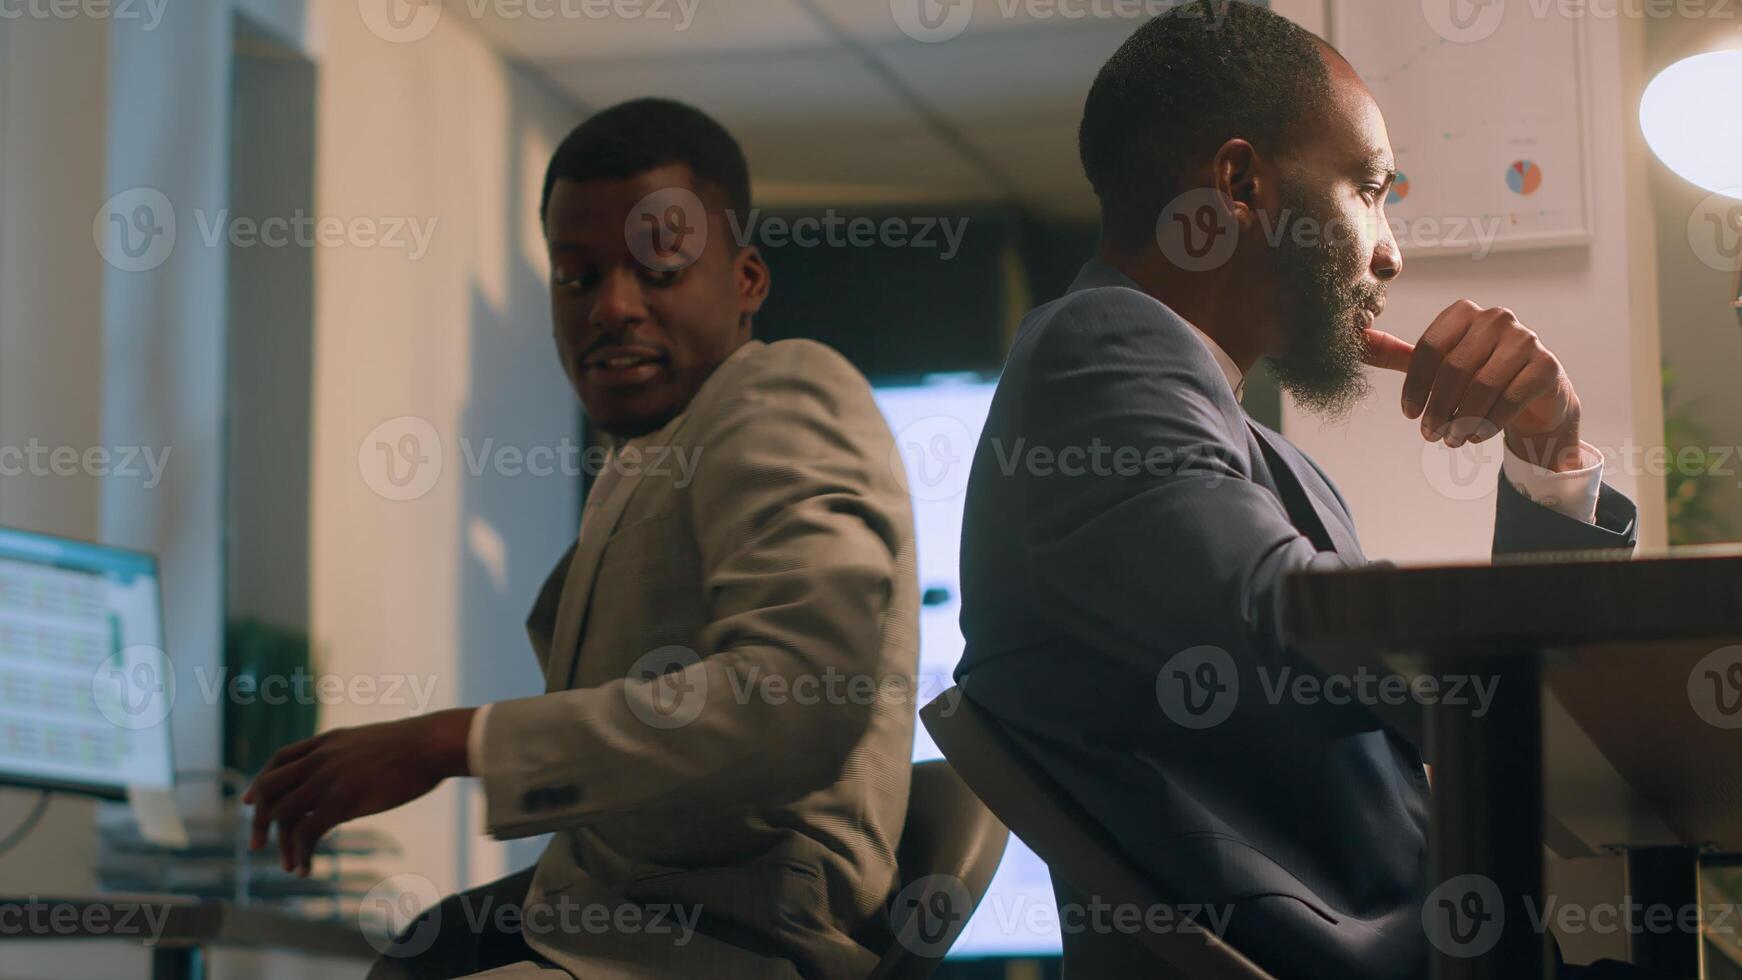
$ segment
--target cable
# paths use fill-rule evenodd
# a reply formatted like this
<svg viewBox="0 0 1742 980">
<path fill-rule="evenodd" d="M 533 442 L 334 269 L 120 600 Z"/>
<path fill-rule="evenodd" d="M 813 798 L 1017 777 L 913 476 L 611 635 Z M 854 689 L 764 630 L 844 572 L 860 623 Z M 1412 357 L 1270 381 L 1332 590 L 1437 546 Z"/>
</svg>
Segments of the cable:
<svg viewBox="0 0 1742 980">
<path fill-rule="evenodd" d="M 33 808 L 16 829 L 0 840 L 0 855 L 3 855 L 19 843 L 31 832 L 47 810 L 50 799 L 50 791 L 42 789 Z"/>
</svg>

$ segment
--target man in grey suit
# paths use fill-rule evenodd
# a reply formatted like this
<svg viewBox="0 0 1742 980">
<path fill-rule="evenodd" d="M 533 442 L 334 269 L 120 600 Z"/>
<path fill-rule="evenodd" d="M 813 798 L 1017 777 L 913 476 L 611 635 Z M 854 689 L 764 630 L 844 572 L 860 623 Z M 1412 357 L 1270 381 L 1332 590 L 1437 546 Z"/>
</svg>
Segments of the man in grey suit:
<svg viewBox="0 0 1742 980">
<path fill-rule="evenodd" d="M 373 976 L 569 974 L 579 977 L 862 978 L 874 965 L 907 804 L 914 715 L 908 691 L 917 668 L 917 587 L 910 501 L 892 463 L 892 438 L 863 377 L 835 352 L 811 341 L 755 342 L 751 321 L 769 291 L 770 273 L 755 247 L 734 241 L 729 213 L 749 214 L 749 174 L 738 144 L 710 118 L 680 103 L 643 99 L 600 112 L 566 138 L 547 169 L 543 205 L 557 355 L 611 453 L 587 499 L 579 537 L 554 568 L 527 623 L 547 684 L 543 695 L 325 734 L 282 750 L 253 785 L 256 848 L 276 821 L 286 868 L 306 868 L 311 847 L 332 825 L 420 797 L 448 775 L 481 779 L 491 833 L 502 838 L 554 833 L 536 869 L 446 901 L 412 925 L 376 967 Z M 515 907 L 517 929 L 496 929 L 503 906 Z"/>
<path fill-rule="evenodd" d="M 1364 364 L 1406 373 L 1400 413 L 1446 447 L 1501 437 L 1506 447 L 1493 542 L 1495 551 L 1632 547 L 1635 507 L 1601 482 L 1601 456 L 1580 439 L 1580 399 L 1557 359 L 1511 311 L 1460 300 L 1443 311 L 1414 344 L 1372 328 L 1403 262 L 1382 210 L 1396 173 L 1382 115 L 1352 68 L 1322 41 L 1265 8 L 1195 1 L 1142 25 L 1103 67 L 1088 96 L 1080 129 L 1081 159 L 1102 205 L 1102 249 L 1062 297 L 1031 312 L 1017 332 L 969 474 L 963 544 L 961 685 L 1170 898 L 1222 910 L 1232 944 L 1279 978 L 1394 980 L 1426 976 L 1428 941 L 1422 926 L 1429 782 L 1418 747 L 1381 726 L 1362 705 L 1257 697 L 1282 675 L 1313 673 L 1282 641 L 1278 620 L 1278 587 L 1287 573 L 1364 564 L 1352 516 L 1326 474 L 1278 433 L 1253 421 L 1240 406 L 1244 378 L 1262 356 L 1299 402 L 1334 415 L 1365 394 Z M 1218 688 L 1240 692 L 1204 715 Z M 1134 976 L 1173 975 L 1148 962 Z M 1059 887 L 1061 904 L 1090 900 Z"/>
</svg>

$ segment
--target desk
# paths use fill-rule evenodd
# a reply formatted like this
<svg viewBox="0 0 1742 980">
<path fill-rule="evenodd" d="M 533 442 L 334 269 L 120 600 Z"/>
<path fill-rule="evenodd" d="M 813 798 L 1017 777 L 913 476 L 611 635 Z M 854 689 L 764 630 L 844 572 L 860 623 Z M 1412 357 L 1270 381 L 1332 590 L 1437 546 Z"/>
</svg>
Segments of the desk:
<svg viewBox="0 0 1742 980">
<path fill-rule="evenodd" d="M 211 945 L 242 945 L 292 950 L 319 955 L 372 960 L 378 953 L 354 922 L 308 919 L 266 906 L 239 906 L 223 901 L 200 901 L 172 896 L 103 895 L 79 897 L 0 897 L 0 922 L 7 926 L 0 939 L 61 940 L 118 939 L 144 943 L 152 949 L 152 980 L 197 980 L 204 975 L 203 949 Z"/>
<path fill-rule="evenodd" d="M 1742 673 L 1742 552 L 1714 552 L 1628 561 L 1615 554 L 1583 553 L 1488 565 L 1400 568 L 1386 566 L 1292 576 L 1284 586 L 1283 629 L 1289 644 L 1327 675 L 1352 676 L 1377 664 L 1406 678 L 1436 678 L 1440 694 L 1371 705 L 1380 719 L 1423 749 L 1434 770 L 1427 927 L 1434 942 L 1434 980 L 1544 977 L 1548 935 L 1527 926 L 1543 909 L 1542 849 L 1546 841 L 1562 854 L 1629 848 L 1629 884 L 1636 900 L 1679 906 L 1694 899 L 1699 851 L 1742 852 Z M 1579 833 L 1576 794 L 1560 791 L 1553 779 L 1554 744 L 1545 745 L 1545 715 L 1562 713 L 1646 807 L 1661 830 L 1641 833 L 1633 823 L 1610 823 L 1606 840 Z M 1698 935 L 1678 930 L 1634 936 L 1635 962 L 1680 972 L 1698 952 Z M 1472 696 L 1450 703 L 1457 677 L 1492 685 L 1486 710 Z"/>
</svg>

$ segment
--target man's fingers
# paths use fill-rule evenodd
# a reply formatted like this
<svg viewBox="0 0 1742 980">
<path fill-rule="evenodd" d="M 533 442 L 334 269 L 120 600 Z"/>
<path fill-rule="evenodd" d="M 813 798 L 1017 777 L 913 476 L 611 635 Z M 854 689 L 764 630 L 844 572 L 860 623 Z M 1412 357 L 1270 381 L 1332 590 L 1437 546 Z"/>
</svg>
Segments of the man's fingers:
<svg viewBox="0 0 1742 980">
<path fill-rule="evenodd" d="M 1472 301 L 1460 300 L 1441 311 L 1416 344 L 1402 390 L 1402 408 L 1406 417 L 1413 419 L 1420 417 L 1427 406 L 1430 392 L 1445 356 L 1455 348 L 1481 309 Z"/>
<path fill-rule="evenodd" d="M 1427 403 L 1421 417 L 1421 427 L 1424 438 L 1435 441 L 1447 438 L 1452 421 L 1473 380 L 1495 352 L 1499 338 L 1492 332 L 1478 326 L 1466 331 L 1461 340 L 1445 355 L 1433 380 Z"/>
<path fill-rule="evenodd" d="M 1478 443 L 1504 429 L 1523 407 L 1503 400 L 1503 396 L 1511 383 L 1529 363 L 1530 353 L 1527 346 L 1511 341 L 1504 341 L 1476 373 L 1454 413 L 1452 435 L 1447 444 L 1451 449 L 1465 443 Z"/>
<path fill-rule="evenodd" d="M 346 818 L 342 810 L 329 799 L 324 801 L 307 815 L 296 831 L 296 845 L 292 855 L 291 871 L 307 876 L 312 864 L 312 857 L 321 838 Z"/>
<path fill-rule="evenodd" d="M 264 771 L 256 778 L 245 799 L 251 802 L 254 808 L 250 849 L 257 850 L 265 846 L 268 829 L 273 813 L 281 805 L 281 798 L 307 783 L 307 778 L 311 770 L 311 758 L 304 757 L 288 765 Z"/>
<path fill-rule="evenodd" d="M 1363 359 L 1366 364 L 1385 370 L 1402 372 L 1407 371 L 1414 349 L 1413 345 L 1391 334 L 1375 329 L 1368 329 L 1363 335 L 1366 345 L 1366 352 Z"/>
</svg>

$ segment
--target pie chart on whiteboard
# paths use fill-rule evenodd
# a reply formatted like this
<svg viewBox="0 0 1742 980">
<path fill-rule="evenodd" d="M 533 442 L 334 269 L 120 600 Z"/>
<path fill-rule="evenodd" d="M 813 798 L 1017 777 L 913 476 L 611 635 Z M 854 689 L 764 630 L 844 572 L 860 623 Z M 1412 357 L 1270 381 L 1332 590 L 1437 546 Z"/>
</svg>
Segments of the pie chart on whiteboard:
<svg viewBox="0 0 1742 980">
<path fill-rule="evenodd" d="M 1510 189 L 1516 194 L 1528 196 L 1537 191 L 1542 186 L 1543 176 L 1541 168 L 1530 160 L 1518 160 L 1511 164 L 1507 172 L 1507 182 Z"/>
</svg>

